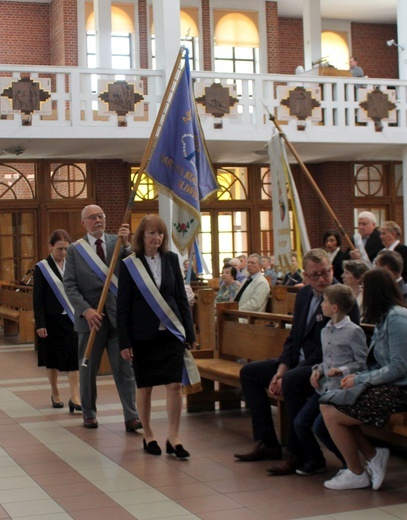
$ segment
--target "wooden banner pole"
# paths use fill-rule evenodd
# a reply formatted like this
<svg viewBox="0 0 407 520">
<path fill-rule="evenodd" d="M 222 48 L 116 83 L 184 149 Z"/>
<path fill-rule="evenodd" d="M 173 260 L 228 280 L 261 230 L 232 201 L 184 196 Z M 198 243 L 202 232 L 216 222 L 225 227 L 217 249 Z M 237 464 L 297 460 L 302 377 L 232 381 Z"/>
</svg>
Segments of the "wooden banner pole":
<svg viewBox="0 0 407 520">
<path fill-rule="evenodd" d="M 304 173 L 323 205 L 328 212 L 330 216 L 333 220 L 345 239 L 351 250 L 355 249 L 355 246 L 345 231 L 336 215 L 316 183 L 308 169 L 297 152 L 294 147 L 285 134 L 282 130 L 274 115 L 269 112 L 269 119 L 273 122 L 276 127 L 278 131 L 280 136 L 282 137 Z"/>
<path fill-rule="evenodd" d="M 143 155 L 136 180 L 132 187 L 126 211 L 122 221 L 124 223 L 129 223 L 133 205 L 143 173 L 149 159 L 150 154 L 155 143 L 155 139 L 158 129 L 162 123 L 168 101 L 171 94 L 174 88 L 174 82 L 178 79 L 177 75 L 179 71 L 183 52 L 183 47 L 181 47 L 177 56 L 177 58 L 165 91 L 150 137 Z M 97 309 L 98 314 L 102 314 L 108 293 L 115 266 L 119 256 L 122 241 L 118 237 L 113 253 L 108 272 L 100 298 Z M 82 363 L 82 366 L 86 367 L 92 351 L 97 332 L 97 329 L 91 329 Z"/>
</svg>

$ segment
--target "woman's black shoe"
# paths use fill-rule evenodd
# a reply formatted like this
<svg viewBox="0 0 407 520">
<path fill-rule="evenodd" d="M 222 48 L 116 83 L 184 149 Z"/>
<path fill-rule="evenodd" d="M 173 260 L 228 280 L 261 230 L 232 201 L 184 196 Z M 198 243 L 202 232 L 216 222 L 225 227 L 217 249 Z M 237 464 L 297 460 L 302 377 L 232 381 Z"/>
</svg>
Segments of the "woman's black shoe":
<svg viewBox="0 0 407 520">
<path fill-rule="evenodd" d="M 74 411 L 77 411 L 82 412 L 82 408 L 81 405 L 74 403 L 70 398 L 68 405 L 69 403 L 69 411 L 70 413 L 74 413 Z"/>
<path fill-rule="evenodd" d="M 174 448 L 171 443 L 167 440 L 166 443 L 166 453 L 169 454 L 175 454 L 177 458 L 184 459 L 189 457 L 190 453 L 186 450 L 185 450 L 181 444 L 177 444 Z"/>
<path fill-rule="evenodd" d="M 51 396 L 52 406 L 54 408 L 62 408 L 64 407 L 64 403 L 62 402 L 55 402 L 53 396 Z"/>
<path fill-rule="evenodd" d="M 158 444 L 156 440 L 151 441 L 147 444 L 144 438 L 143 440 L 143 449 L 148 453 L 154 455 L 161 455 L 162 451 Z"/>
</svg>

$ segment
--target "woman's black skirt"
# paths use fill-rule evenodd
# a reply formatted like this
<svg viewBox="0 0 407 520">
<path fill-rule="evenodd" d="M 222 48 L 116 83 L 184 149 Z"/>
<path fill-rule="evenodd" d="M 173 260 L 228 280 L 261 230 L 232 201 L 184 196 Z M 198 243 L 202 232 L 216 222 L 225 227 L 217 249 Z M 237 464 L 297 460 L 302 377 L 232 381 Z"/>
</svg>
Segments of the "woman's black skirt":
<svg viewBox="0 0 407 520">
<path fill-rule="evenodd" d="M 137 387 L 139 388 L 163 385 L 176 382 L 182 383 L 184 344 L 180 341 L 171 333 L 167 331 L 159 331 L 155 337 L 148 340 L 136 341 L 133 346 L 133 365 Z"/>
<path fill-rule="evenodd" d="M 50 369 L 56 369 L 60 371 L 73 371 L 78 370 L 78 341 L 77 334 L 74 330 L 72 320 L 66 315 L 54 315 L 46 317 L 47 338 L 43 338 L 37 337 L 38 353 L 38 366 L 44 366 Z"/>
</svg>

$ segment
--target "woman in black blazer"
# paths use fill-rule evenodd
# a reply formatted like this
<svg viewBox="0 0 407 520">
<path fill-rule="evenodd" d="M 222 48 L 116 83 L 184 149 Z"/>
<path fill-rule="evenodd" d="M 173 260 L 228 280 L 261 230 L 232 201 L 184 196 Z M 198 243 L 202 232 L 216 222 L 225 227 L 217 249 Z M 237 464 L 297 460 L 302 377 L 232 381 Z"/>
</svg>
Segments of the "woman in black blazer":
<svg viewBox="0 0 407 520">
<path fill-rule="evenodd" d="M 38 366 L 45 366 L 52 391 L 51 399 L 53 408 L 63 408 L 64 404 L 61 400 L 58 385 L 58 371 L 67 371 L 70 388 L 69 410 L 72 414 L 74 410 L 81 411 L 79 391 L 78 350 L 77 334 L 74 330 L 72 321 L 65 311 L 51 286 L 40 267 L 40 263 L 47 264 L 57 278 L 62 282 L 67 248 L 71 241 L 67 232 L 59 228 L 51 234 L 49 245 L 50 254 L 46 259 L 35 266 L 34 276 L 33 304 L 36 329 L 38 337 L 37 341 L 38 347 Z"/>
<path fill-rule="evenodd" d="M 185 348 L 191 348 L 196 343 L 191 313 L 185 291 L 183 278 L 177 254 L 168 251 L 168 233 L 164 220 L 152 214 L 144 217 L 134 235 L 132 244 L 135 254 L 120 265 L 117 305 L 117 325 L 120 348 L 124 359 L 132 359 L 137 387 L 136 397 L 137 405 L 144 431 L 143 447 L 146 452 L 155 455 L 160 455 L 161 451 L 151 427 L 151 405 L 152 387 L 165 384 L 167 394 L 168 434 L 166 449 L 167 454 L 174 454 L 179 458 L 185 458 L 190 455 L 183 447 L 179 439 L 179 426 L 183 402 L 182 391 L 183 358 Z M 142 263 L 141 268 L 148 283 L 154 284 L 153 289 L 157 289 L 185 330 L 185 340 L 181 340 L 164 326 L 150 305 L 134 280 L 127 265 L 138 260 Z"/>
</svg>

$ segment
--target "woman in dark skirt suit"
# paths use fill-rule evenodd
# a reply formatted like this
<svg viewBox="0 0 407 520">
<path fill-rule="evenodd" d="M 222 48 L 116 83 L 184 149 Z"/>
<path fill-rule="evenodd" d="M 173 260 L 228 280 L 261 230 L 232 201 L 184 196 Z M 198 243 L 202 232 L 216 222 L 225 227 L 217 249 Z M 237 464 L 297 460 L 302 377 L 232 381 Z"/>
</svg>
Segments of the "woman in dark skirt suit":
<svg viewBox="0 0 407 520">
<path fill-rule="evenodd" d="M 190 311 L 178 258 L 175 253 L 168 251 L 168 233 L 164 220 L 152 214 L 144 217 L 134 235 L 132 245 L 135 252 L 135 259 L 139 259 L 147 272 L 148 282 L 153 282 L 164 299 L 185 329 L 186 342 L 183 342 L 166 328 L 152 309 L 133 279 L 126 264 L 131 258 L 122 263 L 120 268 L 117 305 L 117 318 L 119 342 L 123 358 L 128 360 L 132 359 L 137 387 L 136 397 L 137 405 L 144 431 L 143 447 L 146 452 L 153 455 L 160 455 L 161 451 L 151 426 L 151 405 L 152 387 L 165 384 L 167 397 L 168 435 L 166 445 L 166 454 L 174 454 L 179 458 L 186 458 L 190 454 L 183 448 L 179 438 L 179 426 L 183 402 L 182 389 L 183 357 L 185 348 L 195 346 L 195 335 Z"/>
<path fill-rule="evenodd" d="M 38 263 L 35 267 L 33 299 L 35 323 L 38 337 L 38 366 L 46 366 L 47 374 L 51 387 L 51 399 L 53 408 L 61 408 L 65 405 L 61 400 L 58 385 L 58 372 L 67 372 L 70 388 L 69 410 L 72 414 L 74 410 L 81 411 L 79 391 L 78 348 L 77 335 L 74 331 L 73 324 L 42 271 Z M 65 263 L 66 251 L 71 239 L 66 231 L 60 229 L 54 231 L 51 235 L 49 244 L 50 254 L 45 261 L 58 279 L 62 282 Z"/>
</svg>

